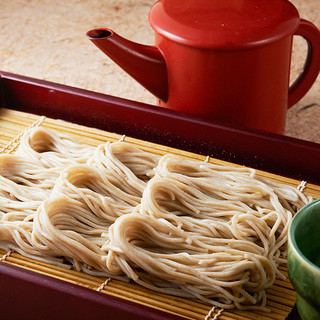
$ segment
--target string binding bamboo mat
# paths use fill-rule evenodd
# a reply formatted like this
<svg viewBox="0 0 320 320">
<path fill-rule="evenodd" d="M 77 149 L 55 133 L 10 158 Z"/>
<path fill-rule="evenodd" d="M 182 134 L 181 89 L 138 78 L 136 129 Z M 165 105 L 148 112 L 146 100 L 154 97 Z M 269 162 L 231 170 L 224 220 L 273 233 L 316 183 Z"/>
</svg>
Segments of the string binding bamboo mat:
<svg viewBox="0 0 320 320">
<path fill-rule="evenodd" d="M 171 296 L 151 291 L 133 283 L 123 283 L 114 279 L 110 281 L 105 278 L 92 276 L 73 270 L 69 270 L 33 260 L 22 256 L 16 253 L 7 253 L 0 250 L 0 261 L 22 267 L 36 272 L 108 294 L 184 317 L 188 319 L 198 320 L 211 319 L 232 320 L 245 320 L 249 319 L 262 320 L 278 319 L 284 320 L 294 305 L 295 301 L 295 293 L 288 278 L 285 264 L 279 268 L 287 278 L 283 280 L 277 279 L 272 287 L 267 290 L 267 307 L 272 311 L 268 313 L 259 311 L 225 310 L 220 315 L 218 307 L 211 313 L 212 306 L 193 300 Z M 83 143 L 94 146 L 107 141 L 113 142 L 121 139 L 122 135 L 91 128 L 21 112 L 7 109 L 1 109 L 0 114 L 0 151 L 7 153 L 14 152 L 23 131 L 30 126 L 40 125 L 43 127 L 73 136 Z M 213 158 L 208 159 L 204 156 L 152 143 L 128 137 L 124 140 L 143 150 L 159 155 L 163 155 L 167 153 L 175 154 L 187 159 L 202 161 L 208 160 L 213 164 L 240 166 Z M 296 180 L 257 170 L 257 174 L 275 181 L 298 187 L 301 182 Z M 320 186 L 307 183 L 303 193 L 311 196 L 315 199 L 320 197 Z"/>
</svg>

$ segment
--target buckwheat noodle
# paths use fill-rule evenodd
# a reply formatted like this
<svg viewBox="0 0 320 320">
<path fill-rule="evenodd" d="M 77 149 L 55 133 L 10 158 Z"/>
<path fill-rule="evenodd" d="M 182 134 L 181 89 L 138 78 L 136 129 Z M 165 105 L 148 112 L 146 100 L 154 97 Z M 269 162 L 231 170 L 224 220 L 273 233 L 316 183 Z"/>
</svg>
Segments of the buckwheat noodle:
<svg viewBox="0 0 320 320">
<path fill-rule="evenodd" d="M 39 163 L 46 168 L 55 168 L 60 171 L 67 166 L 72 164 L 85 163 L 87 161 L 94 151 L 94 147 L 82 144 L 71 137 L 39 127 L 27 131 L 22 137 L 18 148 L 16 154 Z"/>
<path fill-rule="evenodd" d="M 266 310 L 266 290 L 274 283 L 276 276 L 283 277 L 278 268 L 285 260 L 285 246 L 289 226 L 293 215 L 312 199 L 297 189 L 257 176 L 255 170 L 242 167 L 231 167 L 196 161 L 185 160 L 173 155 L 166 155 L 160 158 L 123 141 L 107 142 L 95 147 L 84 145 L 68 136 L 42 128 L 34 128 L 25 133 L 15 155 L 0 155 L 0 233 L 1 247 L 14 250 L 24 255 L 58 265 L 72 267 L 94 275 L 103 275 L 127 281 L 132 280 L 141 285 L 158 292 L 196 299 L 224 308 L 255 309 Z"/>
<path fill-rule="evenodd" d="M 286 259 L 281 256 L 280 248 L 286 243 L 288 229 L 293 213 L 310 200 L 295 188 L 273 183 L 255 176 L 255 171 L 251 169 L 225 167 L 204 163 L 188 161 L 172 156 L 163 156 L 155 170 L 155 176 L 149 182 L 144 192 L 137 214 L 133 214 L 119 218 L 109 230 L 109 241 L 103 247 L 109 254 L 105 257 L 107 264 L 118 265 L 131 279 L 151 289 L 165 293 L 173 293 L 173 288 L 157 287 L 150 278 L 145 279 L 143 274 L 138 275 L 132 265 L 140 267 L 150 275 L 175 283 L 180 287 L 175 289 L 174 294 L 182 296 L 195 297 L 223 308 L 249 309 L 258 304 L 264 309 L 266 302 L 265 290 L 273 284 L 277 274 L 282 276 L 276 267 Z"/>
<path fill-rule="evenodd" d="M 106 173 L 113 176 L 120 181 L 121 188 L 127 188 L 138 195 L 141 196 L 146 186 L 147 181 L 152 177 L 154 173 L 153 170 L 157 165 L 159 158 L 152 154 L 143 151 L 125 142 L 120 142 L 108 143 L 108 142 L 97 147 L 92 157 L 88 160 L 87 164 L 100 169 L 102 174 Z"/>
<path fill-rule="evenodd" d="M 79 143 L 70 137 L 60 134 L 39 127 L 28 130 L 22 137 L 18 148 L 15 155 L 7 154 L 0 155 L 0 231 L 1 247 L 6 250 L 12 249 L 26 256 L 66 267 L 62 259 L 54 257 L 45 257 L 36 249 L 32 243 L 33 219 L 35 213 L 44 200 L 50 197 L 51 192 L 60 173 L 65 167 L 73 163 L 86 162 L 93 152 L 95 148 L 88 146 L 84 146 Z"/>
</svg>

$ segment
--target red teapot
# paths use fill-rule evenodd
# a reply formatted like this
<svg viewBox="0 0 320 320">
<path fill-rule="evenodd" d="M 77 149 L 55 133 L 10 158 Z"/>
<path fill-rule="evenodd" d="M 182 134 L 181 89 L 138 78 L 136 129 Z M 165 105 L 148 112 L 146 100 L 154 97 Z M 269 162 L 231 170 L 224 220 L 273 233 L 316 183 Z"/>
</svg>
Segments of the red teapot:
<svg viewBox="0 0 320 320">
<path fill-rule="evenodd" d="M 313 24 L 300 18 L 297 9 L 288 0 L 159 0 L 152 8 L 149 15 L 149 21 L 155 32 L 155 46 L 142 45 L 125 39 L 109 29 L 95 29 L 86 33 L 90 40 L 135 79 L 158 98 L 160 106 L 192 114 L 210 120 L 216 120 L 277 133 L 283 133 L 285 128 L 286 110 L 300 100 L 313 84 L 320 70 L 320 32 Z M 289 87 L 290 66 L 293 36 L 298 35 L 304 37 L 308 44 L 308 52 L 304 68 L 294 83 Z"/>
</svg>

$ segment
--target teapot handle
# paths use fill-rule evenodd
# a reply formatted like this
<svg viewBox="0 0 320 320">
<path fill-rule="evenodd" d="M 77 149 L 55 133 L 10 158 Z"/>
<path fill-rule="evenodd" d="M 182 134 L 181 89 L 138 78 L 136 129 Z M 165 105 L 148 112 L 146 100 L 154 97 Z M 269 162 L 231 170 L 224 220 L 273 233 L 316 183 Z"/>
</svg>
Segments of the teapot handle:
<svg viewBox="0 0 320 320">
<path fill-rule="evenodd" d="M 293 84 L 290 86 L 289 91 L 288 108 L 289 108 L 299 101 L 307 92 L 311 87 L 315 81 L 319 73 L 320 69 L 320 32 L 316 26 L 307 20 L 301 19 L 300 24 L 294 35 L 298 35 L 303 37 L 307 41 L 308 47 L 308 51 L 306 61 L 303 70 Z"/>
</svg>

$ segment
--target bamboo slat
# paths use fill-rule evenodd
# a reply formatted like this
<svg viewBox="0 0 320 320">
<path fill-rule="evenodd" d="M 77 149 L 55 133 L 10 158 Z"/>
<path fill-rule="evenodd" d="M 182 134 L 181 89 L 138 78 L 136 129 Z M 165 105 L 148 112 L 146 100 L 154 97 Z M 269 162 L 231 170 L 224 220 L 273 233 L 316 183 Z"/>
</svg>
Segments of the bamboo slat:
<svg viewBox="0 0 320 320">
<path fill-rule="evenodd" d="M 40 126 L 73 136 L 78 140 L 86 144 L 96 146 L 107 141 L 113 142 L 119 140 L 123 135 L 74 124 L 48 118 L 42 119 L 38 116 L 8 109 L 2 109 L 0 113 L 0 145 L 1 149 L 21 134 L 24 130 L 38 121 L 43 121 Z M 193 320 L 203 320 L 208 314 L 212 307 L 199 301 L 171 296 L 155 292 L 132 283 L 127 283 L 112 279 L 100 292 L 111 295 L 181 316 Z M 267 290 L 267 306 L 272 312 L 233 310 L 226 310 L 218 317 L 222 320 L 245 320 L 249 319 L 258 320 L 284 320 L 295 303 L 295 293 L 288 278 L 284 279 L 276 279 L 275 284 Z M 95 290 L 99 288 L 106 280 L 105 278 L 93 276 L 71 269 L 67 269 L 31 259 L 12 252 L 9 256 L 5 257 L 5 262 L 52 277 Z M 125 141 L 133 144 L 143 150 L 159 155 L 169 153 L 178 155 L 183 158 L 202 161 L 207 160 L 205 156 L 129 137 L 125 137 Z M 301 181 L 257 170 L 258 175 L 277 182 L 281 182 L 296 187 L 300 185 Z M 320 186 L 307 183 L 303 193 L 320 199 Z M 208 162 L 221 165 L 239 167 L 240 165 L 216 159 L 210 158 Z M 286 267 L 281 265 L 280 270 L 287 277 Z M 0 250 L 0 257 L 7 253 Z M 214 315 L 220 310 L 217 308 Z"/>
</svg>

